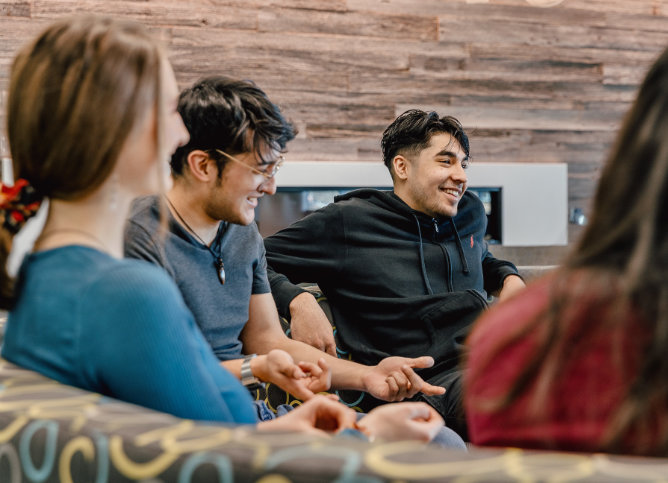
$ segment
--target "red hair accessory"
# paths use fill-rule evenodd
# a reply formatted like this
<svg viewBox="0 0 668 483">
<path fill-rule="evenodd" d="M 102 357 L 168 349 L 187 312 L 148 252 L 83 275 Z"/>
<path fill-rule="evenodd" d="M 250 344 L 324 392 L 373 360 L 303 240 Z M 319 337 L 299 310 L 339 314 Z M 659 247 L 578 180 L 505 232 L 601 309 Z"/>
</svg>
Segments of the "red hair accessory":
<svg viewBox="0 0 668 483">
<path fill-rule="evenodd" d="M 37 193 L 33 187 L 24 179 L 20 179 L 15 181 L 14 186 L 0 185 L 0 218 L 2 218 L 2 227 L 13 234 L 18 233 L 28 219 L 35 215 L 41 205 L 42 198 Z"/>
</svg>

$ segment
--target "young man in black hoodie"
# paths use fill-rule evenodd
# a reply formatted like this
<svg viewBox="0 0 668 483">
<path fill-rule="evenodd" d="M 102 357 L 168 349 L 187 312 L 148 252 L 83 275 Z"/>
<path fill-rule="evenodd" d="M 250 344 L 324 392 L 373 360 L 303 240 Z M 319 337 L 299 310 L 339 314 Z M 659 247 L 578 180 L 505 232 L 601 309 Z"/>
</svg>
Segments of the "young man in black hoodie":
<svg viewBox="0 0 668 483">
<path fill-rule="evenodd" d="M 358 363 L 373 364 L 390 355 L 409 357 L 428 355 L 435 359 L 434 366 L 419 372 L 429 383 L 447 388 L 444 396 L 415 396 L 429 402 L 445 419 L 448 426 L 466 437 L 465 419 L 461 411 L 460 350 L 471 323 L 487 305 L 488 293 L 504 298 L 524 287 L 515 265 L 492 257 L 484 238 L 487 220 L 482 202 L 467 190 L 466 168 L 470 158 L 468 137 L 456 119 L 418 110 L 409 110 L 397 118 L 384 132 L 382 142 L 383 157 L 393 179 L 394 191 L 362 189 L 337 197 L 334 202 L 265 240 L 271 287 L 280 312 L 291 317 L 293 337 L 325 350 L 333 345 L 331 327 L 318 312 L 316 299 L 293 284 L 301 282 L 316 282 L 328 298 L 342 348 Z"/>
</svg>

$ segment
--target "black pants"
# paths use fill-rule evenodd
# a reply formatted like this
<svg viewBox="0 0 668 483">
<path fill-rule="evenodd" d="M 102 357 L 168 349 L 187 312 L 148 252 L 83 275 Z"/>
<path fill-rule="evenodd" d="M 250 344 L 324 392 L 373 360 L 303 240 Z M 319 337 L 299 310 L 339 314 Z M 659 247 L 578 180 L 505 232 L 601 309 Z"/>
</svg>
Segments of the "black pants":
<svg viewBox="0 0 668 483">
<path fill-rule="evenodd" d="M 455 369 L 440 371 L 436 368 L 430 368 L 427 374 L 424 370 L 417 372 L 430 384 L 447 388 L 445 394 L 438 396 L 426 396 L 422 394 L 415 395 L 410 401 L 424 401 L 431 405 L 444 419 L 447 427 L 453 430 L 465 441 L 469 441 L 466 421 L 462 401 L 463 392 L 462 383 L 463 371 Z M 345 402 L 360 400 L 355 406 L 367 414 L 373 408 L 386 403 L 373 397 L 373 396 L 355 391 L 338 390 L 339 394 Z M 364 395 L 360 398 L 360 394 Z"/>
<path fill-rule="evenodd" d="M 455 370 L 447 372 L 442 372 L 431 376 L 427 380 L 430 384 L 447 388 L 445 394 L 436 396 L 426 396 L 422 394 L 418 394 L 411 399 L 417 401 L 424 401 L 431 405 L 444 419 L 447 426 L 461 436 L 464 441 L 469 441 L 466 420 L 463 407 L 463 392 L 462 379 L 463 371 L 459 370 Z"/>
</svg>

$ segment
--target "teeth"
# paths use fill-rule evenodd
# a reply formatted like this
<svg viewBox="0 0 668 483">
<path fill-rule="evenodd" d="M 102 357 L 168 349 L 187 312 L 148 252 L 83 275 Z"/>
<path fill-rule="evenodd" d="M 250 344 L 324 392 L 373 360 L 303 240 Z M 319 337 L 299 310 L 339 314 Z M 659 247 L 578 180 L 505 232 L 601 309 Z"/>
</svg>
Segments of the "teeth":
<svg viewBox="0 0 668 483">
<path fill-rule="evenodd" d="M 452 189 L 445 189 L 444 191 L 447 193 L 451 194 L 455 196 L 459 197 L 460 193 L 458 190 Z"/>
</svg>

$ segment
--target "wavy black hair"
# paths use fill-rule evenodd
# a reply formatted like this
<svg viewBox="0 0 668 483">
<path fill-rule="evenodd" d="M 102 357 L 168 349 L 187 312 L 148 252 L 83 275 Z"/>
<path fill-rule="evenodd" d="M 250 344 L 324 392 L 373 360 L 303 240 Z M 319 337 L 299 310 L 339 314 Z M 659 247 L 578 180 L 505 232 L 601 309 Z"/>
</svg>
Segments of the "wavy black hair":
<svg viewBox="0 0 668 483">
<path fill-rule="evenodd" d="M 176 150 L 171 159 L 172 174 L 177 177 L 182 175 L 188 154 L 194 150 L 204 150 L 215 160 L 220 174 L 228 158 L 216 153 L 214 149 L 220 149 L 232 155 L 248 152 L 254 152 L 262 159 L 263 148 L 284 152 L 287 143 L 297 135 L 297 128 L 283 116 L 279 107 L 268 99 L 266 93 L 250 81 L 234 79 L 224 76 L 210 76 L 199 80 L 192 86 L 182 91 L 179 97 L 178 110 L 190 135 L 190 142 Z"/>
<path fill-rule="evenodd" d="M 451 116 L 441 116 L 433 111 L 425 111 L 417 109 L 412 109 L 404 112 L 391 123 L 384 131 L 381 142 L 384 163 L 393 177 L 392 162 L 396 155 L 401 154 L 411 157 L 428 147 L 432 135 L 440 133 L 448 133 L 458 142 L 468 158 L 470 158 L 470 149 L 468 137 L 459 121 Z"/>
</svg>

